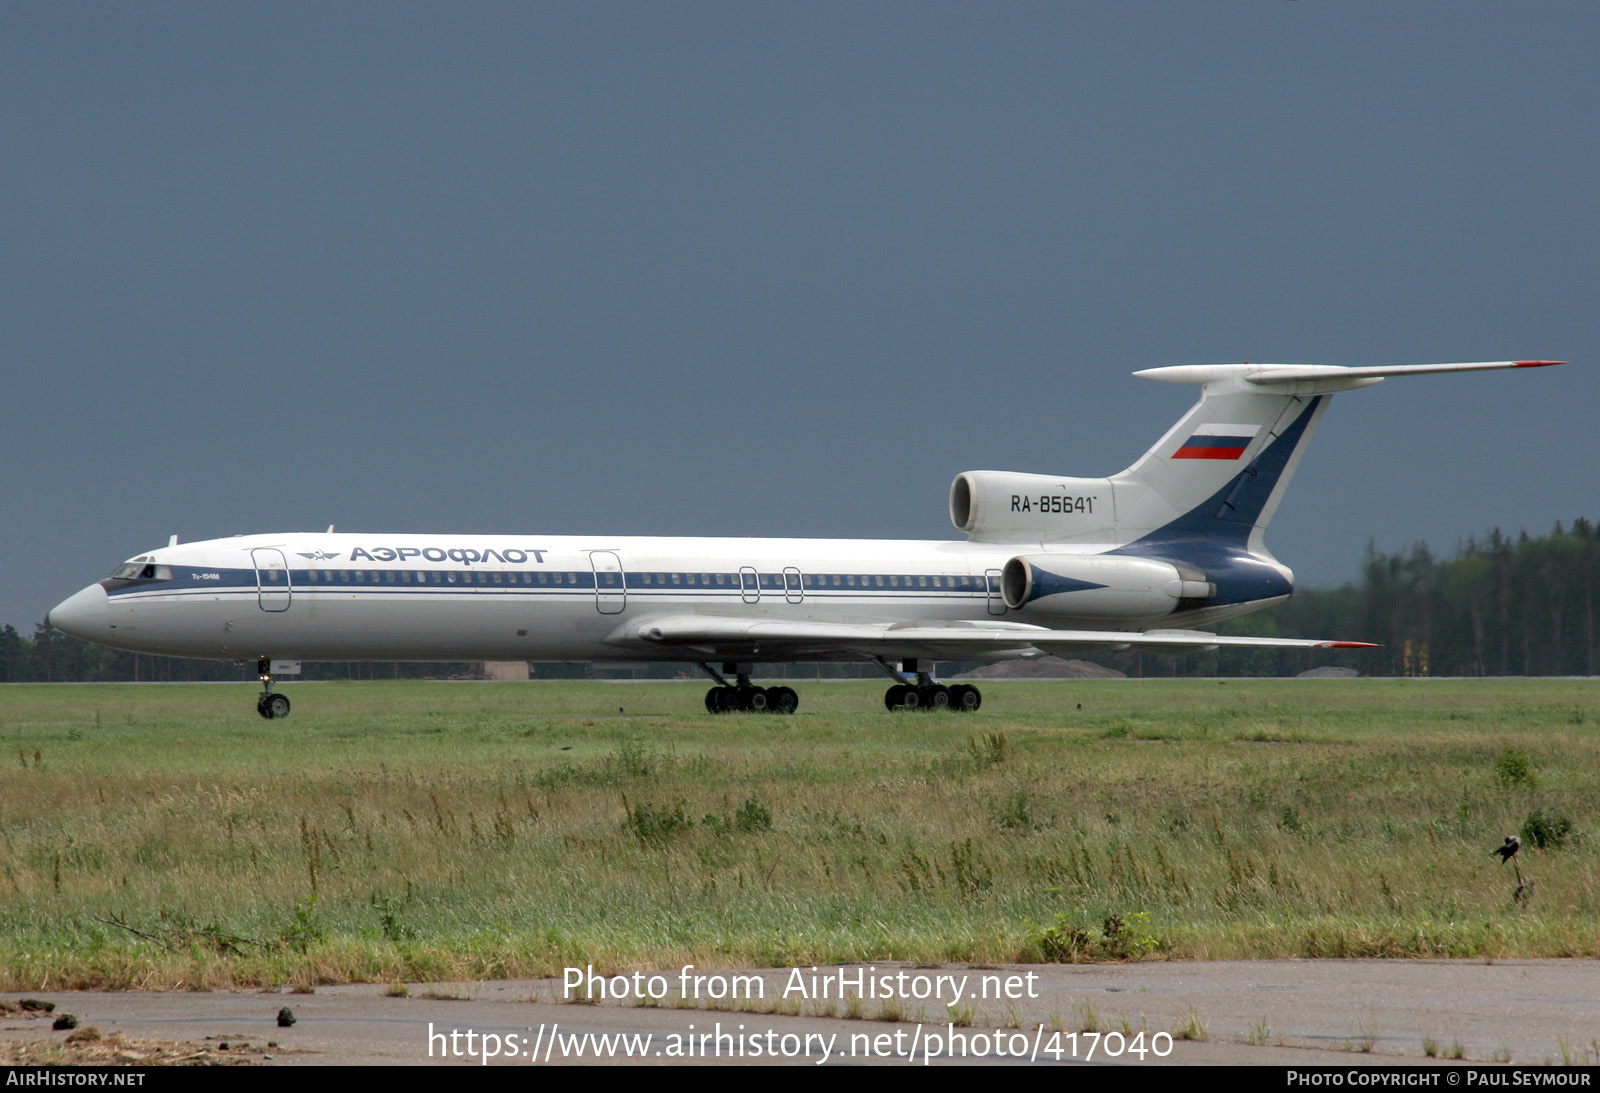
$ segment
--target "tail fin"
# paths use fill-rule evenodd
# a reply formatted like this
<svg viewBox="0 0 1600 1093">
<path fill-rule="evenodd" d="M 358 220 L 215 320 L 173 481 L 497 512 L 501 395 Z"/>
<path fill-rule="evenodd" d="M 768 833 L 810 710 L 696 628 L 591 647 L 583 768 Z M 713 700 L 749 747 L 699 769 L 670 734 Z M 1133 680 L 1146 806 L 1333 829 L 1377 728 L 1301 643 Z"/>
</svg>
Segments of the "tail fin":
<svg viewBox="0 0 1600 1093">
<path fill-rule="evenodd" d="M 1563 362 L 1524 361 L 1359 368 L 1314 365 L 1236 364 L 1154 368 L 1135 373 L 1145 378 L 1202 385 L 1201 400 L 1131 467 L 1111 479 L 1116 500 L 1116 538 L 1123 542 L 1200 538 L 1265 554 L 1262 537 L 1333 394 L 1375 384 L 1390 376 L 1542 366 Z"/>
</svg>

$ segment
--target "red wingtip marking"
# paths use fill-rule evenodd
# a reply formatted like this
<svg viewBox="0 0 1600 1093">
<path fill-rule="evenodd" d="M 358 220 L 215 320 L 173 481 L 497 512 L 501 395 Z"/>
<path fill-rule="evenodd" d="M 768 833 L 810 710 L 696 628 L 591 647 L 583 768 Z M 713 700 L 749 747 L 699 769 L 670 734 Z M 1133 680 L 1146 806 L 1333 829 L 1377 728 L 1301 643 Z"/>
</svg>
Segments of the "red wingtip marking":
<svg viewBox="0 0 1600 1093">
<path fill-rule="evenodd" d="M 1321 643 L 1317 647 L 1324 648 L 1375 648 L 1379 647 L 1376 643 L 1370 643 L 1347 641 L 1330 641 Z"/>
<path fill-rule="evenodd" d="M 1551 366 L 1564 364 L 1569 362 L 1563 361 L 1554 361 L 1533 360 L 1529 361 L 1520 361 L 1514 362 L 1516 367 L 1522 368 Z"/>
</svg>

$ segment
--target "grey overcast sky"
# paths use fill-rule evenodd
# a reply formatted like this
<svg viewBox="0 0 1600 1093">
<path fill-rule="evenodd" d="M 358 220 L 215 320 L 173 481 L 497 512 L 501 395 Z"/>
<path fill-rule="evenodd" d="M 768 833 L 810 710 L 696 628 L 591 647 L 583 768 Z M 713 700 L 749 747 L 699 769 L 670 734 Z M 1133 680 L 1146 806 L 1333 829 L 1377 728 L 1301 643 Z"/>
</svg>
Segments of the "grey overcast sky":
<svg viewBox="0 0 1600 1093">
<path fill-rule="evenodd" d="M 1103 476 L 1129 464 L 1187 407 L 1194 390 L 1131 378 L 1143 366 L 1249 360 L 1354 364 L 1556 358 L 1569 368 L 1389 382 L 1337 398 L 1268 537 L 1307 586 L 1355 579 L 1368 540 L 1389 551 L 1424 539 L 1443 554 L 1494 525 L 1538 532 L 1599 510 L 1595 425 L 1600 406 L 1600 4 L 1311 3 L 7 3 L 0 6 L 0 365 L 5 375 L 0 618 L 28 632 L 52 605 L 127 557 L 168 540 L 297 529 L 956 538 L 945 509 L 952 475 L 978 467 Z"/>
</svg>

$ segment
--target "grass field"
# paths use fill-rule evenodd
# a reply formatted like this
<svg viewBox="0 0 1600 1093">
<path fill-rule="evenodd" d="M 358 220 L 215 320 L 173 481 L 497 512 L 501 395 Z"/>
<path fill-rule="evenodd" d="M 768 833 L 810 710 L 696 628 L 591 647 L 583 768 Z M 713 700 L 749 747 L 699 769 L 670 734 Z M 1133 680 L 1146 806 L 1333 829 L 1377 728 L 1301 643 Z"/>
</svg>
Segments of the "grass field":
<svg viewBox="0 0 1600 1093">
<path fill-rule="evenodd" d="M 13 685 L 0 690 L 0 988 L 160 988 L 551 975 L 572 964 L 615 970 L 891 960 L 974 962 L 1308 956 L 1599 956 L 1600 683 L 1586 680 L 990 682 L 979 715 L 886 714 L 879 683 L 808 683 L 796 717 L 704 714 L 703 684 L 316 682 L 289 686 L 295 716 L 275 723 L 257 718 L 249 685 Z M 1521 873 L 1536 882 L 1525 906 L 1512 902 L 1517 877 L 1490 854 L 1506 834 L 1527 828 Z"/>
</svg>

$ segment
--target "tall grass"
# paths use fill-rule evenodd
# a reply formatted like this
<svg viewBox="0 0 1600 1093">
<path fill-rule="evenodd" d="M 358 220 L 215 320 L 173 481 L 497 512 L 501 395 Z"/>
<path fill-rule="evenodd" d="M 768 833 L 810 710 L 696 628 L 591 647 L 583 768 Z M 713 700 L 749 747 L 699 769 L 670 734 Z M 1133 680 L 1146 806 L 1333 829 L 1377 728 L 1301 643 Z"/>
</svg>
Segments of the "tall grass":
<svg viewBox="0 0 1600 1093">
<path fill-rule="evenodd" d="M 544 975 L 591 962 L 600 970 L 863 960 L 979 961 L 1307 956 L 1538 956 L 1600 954 L 1595 841 L 1600 745 L 1591 681 L 1102 681 L 990 684 L 979 715 L 883 713 L 877 685 L 846 682 L 807 685 L 795 717 L 704 715 L 699 684 L 300 684 L 291 720 L 261 722 L 246 687 L 211 685 L 0 687 L 0 987 L 177 987 Z M 1517 864 L 1538 885 L 1527 907 L 1512 904 L 1515 876 L 1489 852 L 1534 816 L 1565 831 L 1559 845 L 1526 846 Z"/>
</svg>

